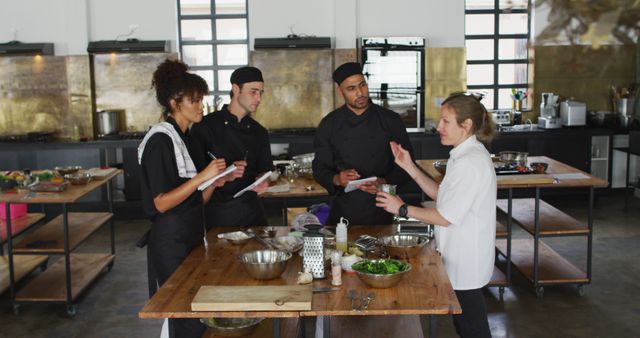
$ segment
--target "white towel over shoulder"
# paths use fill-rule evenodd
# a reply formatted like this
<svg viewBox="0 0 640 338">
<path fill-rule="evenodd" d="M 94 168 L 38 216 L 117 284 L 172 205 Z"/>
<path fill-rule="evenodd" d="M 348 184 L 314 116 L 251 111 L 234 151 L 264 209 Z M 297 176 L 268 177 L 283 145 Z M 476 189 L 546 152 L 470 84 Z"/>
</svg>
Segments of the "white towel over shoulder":
<svg viewBox="0 0 640 338">
<path fill-rule="evenodd" d="M 163 133 L 167 135 L 171 138 L 173 144 L 179 176 L 183 178 L 191 178 L 195 176 L 197 172 L 192 159 L 189 154 L 186 146 L 179 134 L 171 124 L 167 122 L 160 122 L 152 127 L 147 133 L 138 148 L 138 163 L 141 164 L 142 157 L 146 143 L 150 137 L 156 133 Z"/>
</svg>

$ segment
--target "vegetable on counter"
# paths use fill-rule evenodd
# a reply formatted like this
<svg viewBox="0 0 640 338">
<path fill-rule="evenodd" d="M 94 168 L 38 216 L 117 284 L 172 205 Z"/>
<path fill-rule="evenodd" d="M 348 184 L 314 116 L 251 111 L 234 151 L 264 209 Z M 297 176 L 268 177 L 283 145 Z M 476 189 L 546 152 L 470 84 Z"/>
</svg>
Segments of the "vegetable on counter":
<svg viewBox="0 0 640 338">
<path fill-rule="evenodd" d="M 357 271 L 365 273 L 376 274 L 392 274 L 405 271 L 408 269 L 409 265 L 406 263 L 395 260 L 387 259 L 381 259 L 373 261 L 369 260 L 364 260 L 357 263 L 353 264 L 352 268 Z"/>
</svg>

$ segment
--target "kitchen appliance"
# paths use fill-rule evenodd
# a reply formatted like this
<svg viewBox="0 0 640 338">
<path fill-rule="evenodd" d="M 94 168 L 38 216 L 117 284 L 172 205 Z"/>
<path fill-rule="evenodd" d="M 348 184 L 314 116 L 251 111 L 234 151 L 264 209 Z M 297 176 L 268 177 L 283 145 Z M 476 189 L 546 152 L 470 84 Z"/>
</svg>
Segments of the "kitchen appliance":
<svg viewBox="0 0 640 338">
<path fill-rule="evenodd" d="M 582 102 L 575 101 L 571 99 L 560 102 L 560 114 L 563 126 L 586 126 L 586 104 Z"/>
<path fill-rule="evenodd" d="M 421 37 L 365 37 L 358 40 L 359 47 L 358 52 L 369 88 L 369 94 L 373 103 L 380 105 L 397 113 L 401 118 L 408 132 L 419 132 L 425 130 L 424 107 L 424 89 L 423 84 L 425 75 L 425 39 Z"/>
<path fill-rule="evenodd" d="M 119 111 L 115 110 L 106 110 L 97 112 L 98 116 L 98 137 L 102 137 L 107 135 L 111 135 L 118 134 L 120 122 Z"/>
<path fill-rule="evenodd" d="M 498 126 L 507 126 L 512 124 L 511 121 L 511 112 L 508 110 L 493 110 L 495 111 L 491 111 L 492 118 L 494 123 Z"/>
<path fill-rule="evenodd" d="M 400 219 L 396 220 L 396 232 L 399 234 L 409 234 L 427 237 L 427 238 L 432 239 L 434 238 L 434 225 L 430 224 L 424 223 L 415 219 L 411 219 L 403 220 Z"/>
<path fill-rule="evenodd" d="M 311 273 L 314 278 L 325 278 L 324 242 L 324 236 L 319 231 L 322 225 L 318 224 L 308 224 L 304 226 L 308 229 L 303 235 L 303 270 Z"/>
<path fill-rule="evenodd" d="M 557 129 L 562 127 L 561 119 L 557 115 L 556 102 L 557 104 L 558 95 L 554 95 L 554 93 L 546 92 L 542 94 L 542 100 L 540 108 L 540 116 L 538 119 L 538 127 L 544 129 Z"/>
</svg>

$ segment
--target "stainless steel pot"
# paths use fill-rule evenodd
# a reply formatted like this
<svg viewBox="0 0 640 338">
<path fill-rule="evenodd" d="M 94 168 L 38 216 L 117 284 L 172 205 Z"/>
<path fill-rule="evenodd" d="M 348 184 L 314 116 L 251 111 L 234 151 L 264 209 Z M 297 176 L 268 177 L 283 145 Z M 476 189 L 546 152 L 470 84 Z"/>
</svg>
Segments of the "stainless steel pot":
<svg viewBox="0 0 640 338">
<path fill-rule="evenodd" d="M 507 151 L 501 151 L 503 152 L 499 152 L 500 161 L 508 164 L 526 166 L 527 164 L 527 160 L 528 154 L 527 152 Z"/>
<path fill-rule="evenodd" d="M 119 125 L 119 115 L 117 111 L 100 111 L 96 114 L 98 114 L 98 129 L 99 135 L 110 135 L 118 133 Z"/>
</svg>

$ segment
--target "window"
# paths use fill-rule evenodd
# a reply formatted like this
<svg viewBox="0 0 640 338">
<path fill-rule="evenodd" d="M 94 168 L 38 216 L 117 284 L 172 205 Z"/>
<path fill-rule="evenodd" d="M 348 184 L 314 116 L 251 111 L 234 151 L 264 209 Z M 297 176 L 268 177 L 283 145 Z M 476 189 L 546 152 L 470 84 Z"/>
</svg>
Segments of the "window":
<svg viewBox="0 0 640 338">
<path fill-rule="evenodd" d="M 488 109 L 511 109 L 513 104 L 512 91 L 526 91 L 528 87 L 528 46 L 531 25 L 529 11 L 531 7 L 531 0 L 465 0 L 465 45 L 467 52 L 467 86 L 470 91 L 476 91 L 485 93 L 485 97 L 482 101 Z"/>
<path fill-rule="evenodd" d="M 210 90 L 210 95 L 205 98 L 205 103 L 212 108 L 216 101 L 226 103 L 230 102 L 229 91 L 231 87 L 229 81 L 230 75 L 234 69 L 248 64 L 249 45 L 247 0 L 178 0 L 178 26 L 180 55 L 183 61 L 190 66 L 191 71 L 203 77 L 208 83 Z"/>
</svg>

